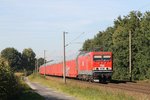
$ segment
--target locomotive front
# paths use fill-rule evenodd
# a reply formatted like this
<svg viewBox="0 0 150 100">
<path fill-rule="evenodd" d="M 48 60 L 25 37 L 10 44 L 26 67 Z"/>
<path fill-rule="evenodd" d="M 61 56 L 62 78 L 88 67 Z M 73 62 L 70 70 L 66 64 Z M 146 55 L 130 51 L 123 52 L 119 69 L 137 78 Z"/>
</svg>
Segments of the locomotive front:
<svg viewBox="0 0 150 100">
<path fill-rule="evenodd" d="M 112 52 L 95 52 L 91 53 L 91 55 L 92 59 L 93 57 L 92 62 L 92 72 L 93 80 L 96 81 L 97 81 L 97 80 L 101 82 L 110 81 L 111 79 L 112 74 L 113 70 L 113 69 L 112 65 L 113 67 L 112 58 Z"/>
</svg>

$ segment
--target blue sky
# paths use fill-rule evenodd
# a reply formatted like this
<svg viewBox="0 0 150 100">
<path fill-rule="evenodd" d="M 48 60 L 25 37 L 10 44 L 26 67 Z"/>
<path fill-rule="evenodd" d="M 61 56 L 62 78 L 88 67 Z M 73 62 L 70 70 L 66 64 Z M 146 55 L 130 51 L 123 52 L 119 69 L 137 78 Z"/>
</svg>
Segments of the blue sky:
<svg viewBox="0 0 150 100">
<path fill-rule="evenodd" d="M 80 42 L 78 43 L 73 43 L 69 45 L 66 49 L 67 53 L 67 58 L 71 58 L 75 56 L 78 50 L 82 47 L 82 43 L 88 38 L 92 38 L 100 31 L 105 30 L 108 26 L 112 26 L 114 21 L 119 15 L 123 16 L 129 14 L 130 11 L 135 10 L 140 10 L 141 12 L 150 11 L 150 1 L 146 0 L 89 0 L 0 0 L 0 51 L 7 47 L 15 47 L 20 53 L 25 48 L 31 48 L 34 50 L 38 57 L 43 56 L 43 50 L 46 50 L 47 55 L 47 59 L 62 59 L 62 39 L 62 35 L 63 31 L 67 31 L 68 33 L 66 36 L 66 44 L 73 40 L 80 35 L 82 36 L 74 42 Z"/>
</svg>

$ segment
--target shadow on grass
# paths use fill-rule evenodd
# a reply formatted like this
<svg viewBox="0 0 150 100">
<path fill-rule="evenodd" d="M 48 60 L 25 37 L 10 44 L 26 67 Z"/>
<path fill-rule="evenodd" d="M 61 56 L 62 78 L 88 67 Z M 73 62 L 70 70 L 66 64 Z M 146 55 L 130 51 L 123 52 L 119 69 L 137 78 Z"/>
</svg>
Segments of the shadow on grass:
<svg viewBox="0 0 150 100">
<path fill-rule="evenodd" d="M 11 99 L 16 100 L 45 100 L 44 97 L 43 97 L 40 95 L 36 93 L 32 90 L 26 90 L 24 91 L 17 96 Z"/>
</svg>

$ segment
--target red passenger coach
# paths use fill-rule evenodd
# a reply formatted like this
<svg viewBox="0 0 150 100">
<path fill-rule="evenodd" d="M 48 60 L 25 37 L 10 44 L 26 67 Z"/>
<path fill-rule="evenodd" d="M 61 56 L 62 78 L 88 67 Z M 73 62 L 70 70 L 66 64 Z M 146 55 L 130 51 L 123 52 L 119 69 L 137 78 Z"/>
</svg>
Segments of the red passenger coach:
<svg viewBox="0 0 150 100">
<path fill-rule="evenodd" d="M 67 77 L 76 78 L 84 80 L 96 81 L 96 80 L 104 82 L 102 81 L 105 81 L 110 80 L 112 75 L 113 69 L 113 65 L 112 52 L 84 52 L 79 54 L 76 59 L 72 60 L 66 61 L 66 75 Z M 41 74 L 51 75 L 58 76 L 63 76 L 63 63 L 58 63 L 56 64 L 50 64 L 52 65 L 47 64 L 40 67 L 39 72 Z"/>
<path fill-rule="evenodd" d="M 46 66 L 42 65 L 39 69 L 39 73 L 45 75 L 43 74 L 50 75 L 59 76 L 63 76 L 63 63 L 60 63 L 56 64 L 50 64 L 52 65 L 46 64 Z M 66 76 L 69 77 L 76 78 L 78 75 L 76 67 L 76 60 L 69 60 L 71 61 L 66 61 Z"/>
</svg>

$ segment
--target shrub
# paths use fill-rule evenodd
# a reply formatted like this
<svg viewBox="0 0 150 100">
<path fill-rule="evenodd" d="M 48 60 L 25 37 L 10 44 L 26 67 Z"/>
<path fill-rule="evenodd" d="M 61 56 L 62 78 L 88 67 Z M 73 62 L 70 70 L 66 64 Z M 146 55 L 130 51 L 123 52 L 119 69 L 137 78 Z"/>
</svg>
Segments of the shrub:
<svg viewBox="0 0 150 100">
<path fill-rule="evenodd" d="M 14 75 L 14 74 L 11 70 L 9 65 L 8 64 L 8 63 L 5 59 L 1 58 L 0 59 L 0 100 L 5 100 L 9 99 L 15 95 L 16 95 L 18 91 L 17 92 L 18 89 L 18 85 L 19 87 L 18 82 L 18 81 Z"/>
</svg>

